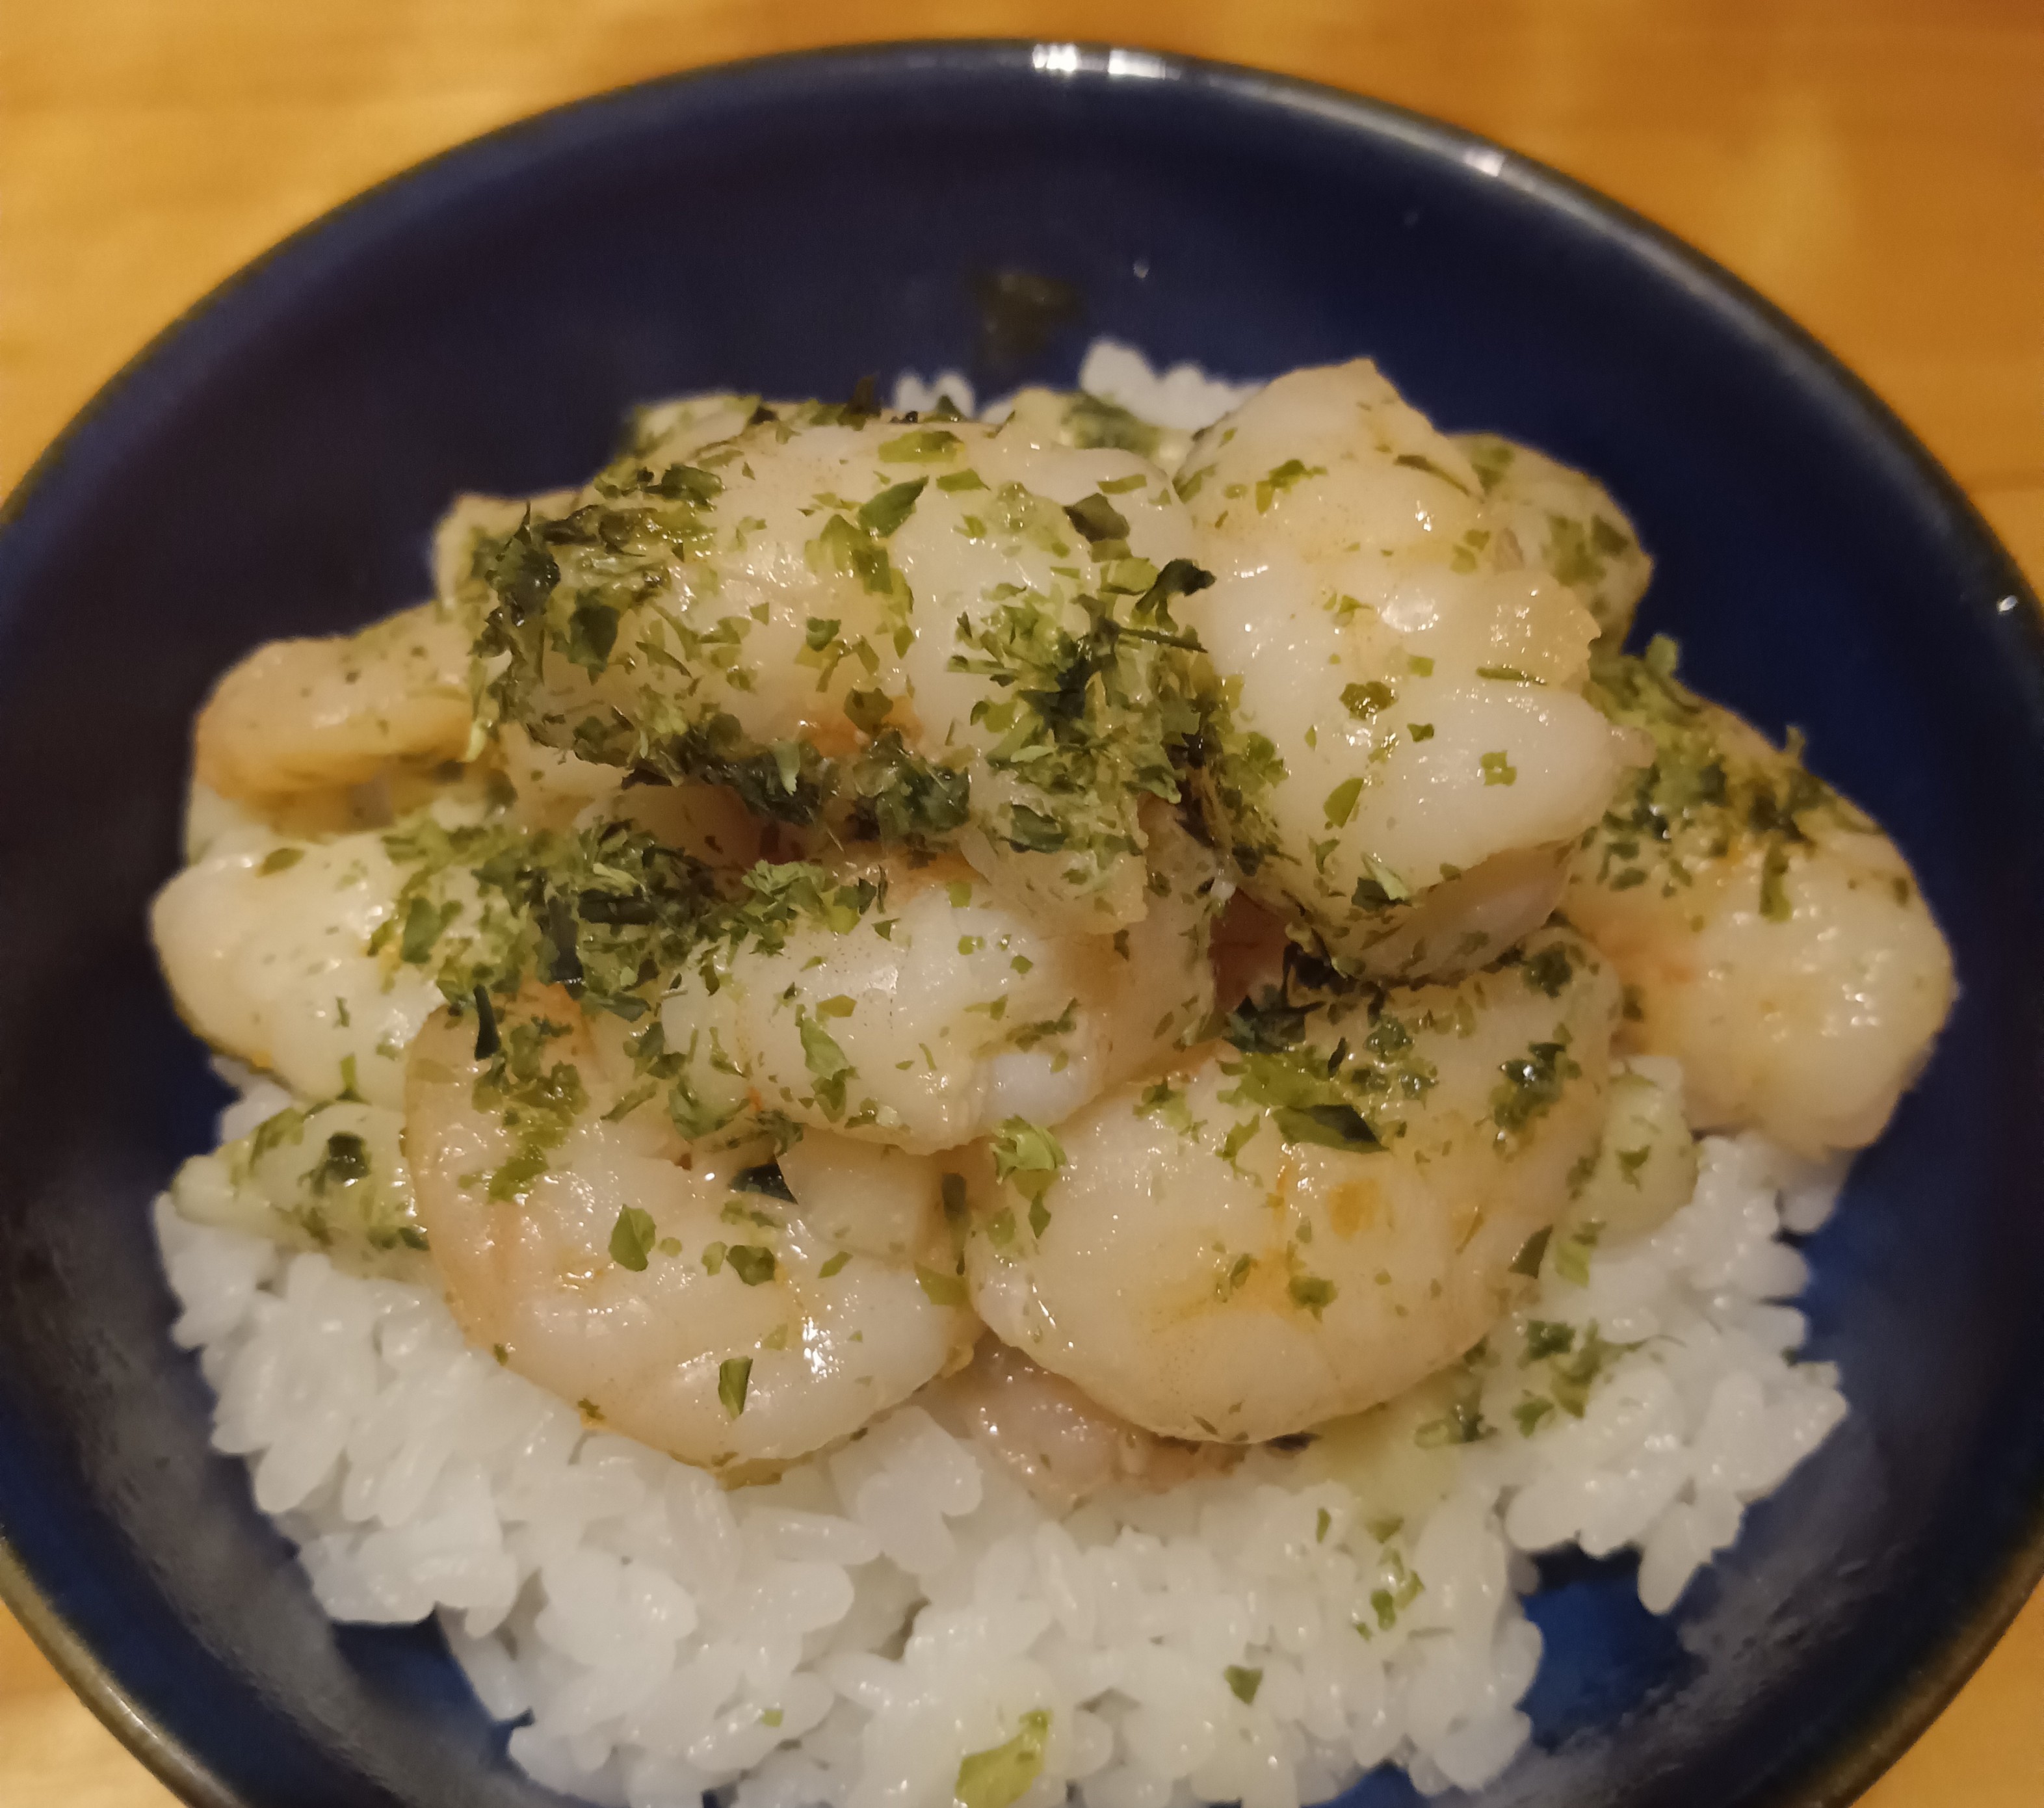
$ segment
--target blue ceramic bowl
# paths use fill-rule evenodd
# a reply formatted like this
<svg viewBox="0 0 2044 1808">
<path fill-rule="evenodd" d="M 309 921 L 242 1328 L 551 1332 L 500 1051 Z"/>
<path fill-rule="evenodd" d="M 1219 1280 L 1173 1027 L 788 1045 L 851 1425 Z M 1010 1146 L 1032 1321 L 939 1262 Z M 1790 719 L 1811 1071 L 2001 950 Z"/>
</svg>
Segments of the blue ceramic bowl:
<svg viewBox="0 0 2044 1808">
<path fill-rule="evenodd" d="M 1530 1700 L 1536 1742 L 1485 1801 L 1623 1808 L 1816 1808 L 1849 1800 L 1929 1721 L 2011 1614 L 2044 1562 L 2044 640 L 2019 576 L 1950 482 L 1875 399 L 1800 332 L 1723 272 L 1614 205 L 1479 140 L 1379 106 L 1264 75 L 1128 53 L 960 44 L 801 56 L 669 80 L 564 109 L 455 152 L 339 210 L 226 285 L 113 382 L 31 474 L 0 530 L 0 1587 L 122 1737 L 195 1802 L 303 1807 L 536 1803 L 432 1633 L 335 1629 L 252 1503 L 242 1465 L 208 1453 L 208 1392 L 165 1335 L 172 1310 L 144 1223 L 150 1196 L 207 1134 L 219 1092 L 163 996 L 143 932 L 145 900 L 174 866 L 189 721 L 211 677 L 258 639 L 352 627 L 422 593 L 428 529 L 456 490 L 532 491 L 580 478 L 635 400 L 718 385 L 835 395 L 864 372 L 965 367 L 987 387 L 1070 377 L 1095 333 L 1242 376 L 1368 351 L 1443 425 L 1501 428 L 1607 478 L 1659 560 L 1644 624 L 1681 637 L 1695 681 L 1771 730 L 1804 726 L 1819 768 L 1893 829 L 1955 946 L 1964 996 L 1932 1067 L 1812 1249 L 1813 1355 L 1841 1362 L 1854 1415 L 1666 1622 L 1639 1609 L 1624 1564 L 1558 1564 L 1532 1606 L 1550 1653 Z M 980 287 L 1008 268 L 1068 282 L 1079 304 L 1032 347 L 985 333 Z M 1412 1799 L 1401 1775 L 1376 1775 L 1351 1799 L 1379 1808 Z"/>
</svg>

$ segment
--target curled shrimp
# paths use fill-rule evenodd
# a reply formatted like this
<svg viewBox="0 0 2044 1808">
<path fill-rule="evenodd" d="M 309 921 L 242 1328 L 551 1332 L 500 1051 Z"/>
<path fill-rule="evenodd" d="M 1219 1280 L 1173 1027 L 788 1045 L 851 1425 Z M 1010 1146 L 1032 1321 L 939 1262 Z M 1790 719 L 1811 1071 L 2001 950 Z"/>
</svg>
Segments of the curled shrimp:
<svg viewBox="0 0 2044 1808">
<path fill-rule="evenodd" d="M 1061 932 L 1010 908 L 962 861 L 846 867 L 838 877 L 813 866 L 762 869 L 751 877 L 757 904 L 733 913 L 730 937 L 682 971 L 661 1011 L 660 1058 L 676 1061 L 677 1110 L 704 1131 L 758 1112 L 926 1154 L 971 1142 L 1012 1116 L 1051 1123 L 1201 1034 L 1214 1002 L 1207 940 L 1212 916 L 1225 896 L 1212 858 L 1161 811 L 1151 818 L 1147 915 L 1114 936 Z"/>
<path fill-rule="evenodd" d="M 760 418 L 681 463 L 633 451 L 571 498 L 540 499 L 494 534 L 474 531 L 446 569 L 448 598 L 474 635 L 485 724 L 517 722 L 536 741 L 648 777 L 729 785 L 757 814 L 801 826 L 824 820 L 891 845 L 962 850 L 986 877 L 1041 916 L 1066 912 L 1072 927 L 1110 932 L 1143 914 L 1141 799 L 1178 796 L 1167 742 L 1193 726 L 1174 686 L 1185 652 L 1168 610 L 1190 578 L 1185 517 L 1162 474 L 1128 451 L 1038 443 L 1027 433 L 961 421 L 912 423 L 812 405 Z"/>
<path fill-rule="evenodd" d="M 268 1238 L 286 1246 L 322 1251 L 352 1272 L 416 1281 L 430 1275 L 425 1234 L 417 1221 L 398 1111 L 355 1101 L 331 1099 L 309 1105 L 283 1104 L 247 1134 L 184 1162 L 171 1184 L 174 1203 L 184 1218 Z"/>
<path fill-rule="evenodd" d="M 1546 919 L 1560 895 L 1570 845 L 1595 820 L 1637 745 L 1579 695 L 1596 622 L 1570 589 L 1530 562 L 1485 502 L 1481 482 L 1462 451 L 1404 402 L 1372 365 L 1361 363 L 1281 377 L 1197 440 L 1175 482 L 1198 531 L 1198 558 L 1217 580 L 1182 606 L 1222 682 L 1228 709 L 1201 773 L 1208 808 L 1251 892 L 1312 933 L 1347 969 L 1391 976 L 1451 975 L 1485 965 Z"/>
<path fill-rule="evenodd" d="M 269 815 L 301 794 L 341 794 L 395 773 L 461 760 L 474 754 L 470 681 L 474 628 L 451 603 L 438 601 L 405 610 L 351 635 L 278 640 L 259 647 L 224 675 L 202 708 L 194 730 L 194 766 L 198 785 L 222 799 L 257 806 Z M 757 397 L 716 394 L 684 398 L 640 411 L 630 444 L 638 455 L 665 460 L 686 458 L 703 444 L 741 430 L 759 402 Z M 515 529 L 533 504 L 473 495 L 459 499 L 436 532 L 434 560 L 438 596 L 451 599 L 472 578 L 478 545 Z M 345 797 L 331 797 L 324 820 L 329 825 L 344 816 Z M 587 778 L 568 774 L 570 794 Z M 536 501 L 566 502 L 568 493 Z"/>
<path fill-rule="evenodd" d="M 402 1103 L 405 1050 L 443 999 L 424 958 L 407 960 L 400 900 L 405 878 L 381 834 L 366 831 L 308 843 L 282 839 L 256 826 L 217 834 L 201 858 L 173 877 L 152 904 L 151 927 L 160 962 L 182 1015 L 211 1045 L 278 1077 L 302 1100 L 355 1097 L 391 1109 Z M 451 872 L 444 881 L 451 901 L 474 912 L 475 887 L 466 872 Z"/>
<path fill-rule="evenodd" d="M 1043 1504 L 1062 1516 L 1082 1501 L 1112 1489 L 1160 1492 L 1197 1476 L 1225 1472 L 1238 1453 L 1227 1445 L 1157 1437 L 1114 1416 L 1073 1384 L 994 1337 L 982 1337 L 969 1365 L 925 1389 L 918 1403 L 949 1431 L 970 1438 L 1007 1468 Z"/>
<path fill-rule="evenodd" d="M 1652 563 L 1631 522 L 1609 491 L 1595 479 L 1529 447 L 1489 432 L 1452 436 L 1482 486 L 1484 501 L 1500 541 L 1508 534 L 1520 556 L 1541 569 L 1572 593 L 1593 617 L 1604 643 L 1616 647 L 1623 639 L 1652 574 Z"/>
<path fill-rule="evenodd" d="M 1878 1136 L 1928 1054 L 1954 995 L 1951 955 L 1903 855 L 1878 827 L 1805 769 L 1797 747 L 1778 750 L 1732 713 L 1699 698 L 1674 679 L 1673 643 L 1658 641 L 1644 657 L 1600 656 L 1593 693 L 1616 719 L 1652 734 L 1655 760 L 1621 788 L 1574 861 L 1566 905 L 1570 917 L 1608 956 L 1627 986 L 1626 1046 L 1681 1061 L 1692 1119 L 1700 1128 L 1753 1126 L 1807 1157 L 1864 1146 Z"/>
<path fill-rule="evenodd" d="M 281 640 L 260 647 L 223 676 L 200 713 L 195 729 L 194 766 L 198 781 L 225 797 L 261 802 L 305 791 L 342 789 L 371 781 L 394 766 L 431 765 L 461 758 L 470 739 L 469 632 L 447 612 L 428 605 L 405 612 L 354 635 L 327 639 Z"/>
<path fill-rule="evenodd" d="M 1392 1397 L 1476 1343 L 1538 1261 L 1538 1238 L 1566 1209 L 1572 1173 L 1598 1146 L 1619 985 L 1592 947 L 1558 927 L 1531 938 L 1521 955 L 1454 984 L 1345 992 L 1306 1007 L 1274 992 L 1235 1020 L 1234 1042 L 1197 1051 L 1155 1079 L 1118 1087 L 1047 1134 L 998 1136 L 967 1176 L 974 1207 L 966 1265 L 975 1307 L 995 1334 L 1125 1419 L 1165 1437 L 1250 1442 L 1293 1433 Z"/>
<path fill-rule="evenodd" d="M 842 1196 L 832 1196 L 836 1168 L 827 1150 L 811 1151 L 796 1199 L 754 1185 L 761 1149 L 690 1150 L 662 1113 L 630 1101 L 631 1064 L 564 993 L 535 988 L 494 1010 L 478 1052 L 478 1019 L 437 1015 L 419 1038 L 409 1062 L 405 1138 L 417 1213 L 451 1307 L 471 1342 L 611 1429 L 714 1471 L 788 1461 L 843 1438 L 964 1357 L 978 1327 L 960 1306 L 935 1165 L 901 1161 L 889 1186 L 877 1194 L 856 1168 Z"/>
<path fill-rule="evenodd" d="M 617 863 L 622 842 L 670 869 L 702 876 L 749 867 L 763 851 L 763 827 L 727 794 L 703 785 L 647 786 L 617 796 L 611 770 L 532 748 L 516 749 L 499 772 L 512 785 L 497 809 L 451 788 L 430 807 L 375 830 L 290 837 L 217 798 L 192 816 L 202 839 L 197 855 L 157 896 L 151 920 L 160 960 L 183 1015 L 214 1046 L 279 1078 L 302 1100 L 354 1096 L 392 1107 L 402 1098 L 404 1054 L 420 1028 L 440 1004 L 532 965 L 533 926 L 512 877 L 552 854 L 560 883 Z M 605 775 L 594 797 L 585 793 L 594 773 Z"/>
</svg>

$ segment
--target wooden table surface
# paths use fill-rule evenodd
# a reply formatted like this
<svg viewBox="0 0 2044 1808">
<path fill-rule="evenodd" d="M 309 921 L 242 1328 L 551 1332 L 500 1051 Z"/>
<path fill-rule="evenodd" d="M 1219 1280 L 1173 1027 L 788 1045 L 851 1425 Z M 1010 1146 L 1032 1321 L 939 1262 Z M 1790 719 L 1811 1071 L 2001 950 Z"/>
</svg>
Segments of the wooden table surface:
<svg viewBox="0 0 2044 1808">
<path fill-rule="evenodd" d="M 1967 487 L 2035 579 L 2044 579 L 2044 0 L 0 0 L 0 490 L 10 486 L 93 389 L 176 312 L 279 236 L 376 178 L 499 123 L 581 94 L 690 64 L 826 42 L 949 33 L 1112 40 L 1263 65 L 1358 89 L 1465 124 L 1570 172 L 1654 217 L 1751 281 L 1825 340 L 1892 402 Z M 2044 1801 L 2044 1596 L 2037 1600 L 1931 1733 L 1865 1800 L 1878 1808 L 2035 1808 Z M 171 1799 L 66 1691 L 13 1624 L 0 1614 L 0 1808 L 139 1808 Z"/>
</svg>

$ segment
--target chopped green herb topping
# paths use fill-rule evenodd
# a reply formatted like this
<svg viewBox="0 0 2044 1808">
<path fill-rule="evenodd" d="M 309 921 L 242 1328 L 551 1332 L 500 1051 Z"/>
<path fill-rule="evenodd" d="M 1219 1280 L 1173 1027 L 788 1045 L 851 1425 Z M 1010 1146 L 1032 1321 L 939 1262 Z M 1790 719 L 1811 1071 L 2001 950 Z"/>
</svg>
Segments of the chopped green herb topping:
<svg viewBox="0 0 2044 1808">
<path fill-rule="evenodd" d="M 928 482 L 928 478 L 920 478 L 886 487 L 860 507 L 857 513 L 858 526 L 875 538 L 884 539 L 892 535 L 905 520 Z"/>
<path fill-rule="evenodd" d="M 1504 480 L 1516 455 L 1516 448 L 1512 443 L 1491 435 L 1470 436 L 1464 443 L 1463 449 L 1477 476 L 1484 495 L 1488 497 Z"/>
<path fill-rule="evenodd" d="M 344 1187 L 370 1177 L 371 1165 L 363 1139 L 357 1134 L 337 1131 L 327 1138 L 323 1157 L 307 1177 L 315 1193 L 323 1193 L 330 1187 Z"/>
<path fill-rule="evenodd" d="M 959 1764 L 953 1796 L 959 1808 L 1010 1808 L 1029 1791 L 1042 1772 L 1052 1715 L 1046 1710 L 1034 1710 L 1021 1714 L 1016 1734 L 1001 1745 L 967 1755 Z"/>
<path fill-rule="evenodd" d="M 1581 1077 L 1581 1068 L 1570 1054 L 1565 1039 L 1531 1043 L 1524 1056 L 1512 1058 L 1500 1065 L 1504 1080 L 1491 1093 L 1491 1115 L 1501 1138 L 1521 1133 L 1559 1100 L 1568 1082 Z"/>
<path fill-rule="evenodd" d="M 1081 391 L 1068 401 L 1064 413 L 1064 433 L 1072 445 L 1081 449 L 1105 447 L 1132 451 L 1145 458 L 1155 459 L 1161 445 L 1160 431 L 1120 405 Z M 1139 487 L 1143 479 L 1119 480 L 1130 487 Z M 1102 490 L 1111 494 L 1116 486 L 1102 485 Z"/>
<path fill-rule="evenodd" d="M 1393 462 L 1398 466 L 1420 470 L 1447 483 L 1465 495 L 1470 494 L 1468 486 L 1426 455 L 1408 453 L 1397 455 Z"/>
<path fill-rule="evenodd" d="M 1558 999 L 1572 977 L 1573 969 L 1567 944 L 1558 941 L 1550 943 L 1526 958 L 1522 968 L 1527 985 L 1551 999 Z"/>
<path fill-rule="evenodd" d="M 1065 1150 L 1051 1131 L 1020 1117 L 1011 1117 L 1002 1124 L 989 1142 L 997 1180 L 1009 1181 L 1024 1198 L 1039 1203 L 1066 1161 Z"/>
<path fill-rule="evenodd" d="M 1420 1577 L 1409 1569 L 1400 1555 L 1395 1549 L 1384 1552 L 1383 1565 L 1389 1584 L 1372 1591 L 1369 1599 L 1378 1630 L 1388 1633 L 1395 1628 L 1400 1611 L 1412 1603 L 1424 1589 Z"/>
<path fill-rule="evenodd" d="M 1352 817 L 1365 782 L 1362 776 L 1354 776 L 1341 782 L 1330 792 L 1324 803 L 1324 818 L 1328 827 L 1336 828 L 1345 827 Z"/>
<path fill-rule="evenodd" d="M 942 428 L 919 428 L 882 443 L 878 448 L 878 456 L 886 462 L 927 462 L 948 459 L 962 443 L 958 436 Z"/>
<path fill-rule="evenodd" d="M 847 1081 L 857 1071 L 840 1046 L 820 1023 L 805 1010 L 797 1010 L 796 1021 L 805 1063 L 815 1082 L 816 1100 L 828 1117 L 834 1122 L 845 1114 Z"/>
<path fill-rule="evenodd" d="M 1106 541 L 1126 541 L 1129 531 L 1128 521 L 1102 493 L 1097 491 L 1066 507 L 1063 512 L 1089 544 Z"/>
<path fill-rule="evenodd" d="M 1396 701 L 1396 688 L 1381 681 L 1372 681 L 1346 685 L 1340 696 L 1346 710 L 1358 720 L 1367 721 Z"/>
<path fill-rule="evenodd" d="M 719 1365 L 718 1399 L 729 1418 L 735 1419 L 743 1414 L 754 1360 L 749 1357 L 725 1359 Z"/>
<path fill-rule="evenodd" d="M 930 1303 L 940 1307 L 958 1307 L 967 1304 L 968 1295 L 964 1276 L 957 1273 L 946 1273 L 918 1263 L 915 1269 L 916 1280 Z"/>
<path fill-rule="evenodd" d="M 1491 1434 L 1473 1399 L 1455 1400 L 1444 1414 L 1415 1428 L 1414 1442 L 1421 1448 L 1428 1449 L 1455 1446 L 1480 1441 Z"/>
<path fill-rule="evenodd" d="M 643 1209 L 627 1205 L 620 1211 L 609 1237 L 609 1250 L 614 1262 L 632 1272 L 642 1272 L 647 1268 L 649 1257 L 656 1244 L 656 1227 L 651 1215 Z"/>
<path fill-rule="evenodd" d="M 1335 1299 L 1338 1291 L 1335 1283 L 1322 1277 L 1298 1274 L 1290 1280 L 1288 1288 L 1289 1296 L 1294 1304 L 1310 1311 L 1316 1320 L 1321 1318 L 1325 1307 Z"/>
<path fill-rule="evenodd" d="M 1757 907 L 1765 920 L 1786 921 L 1793 913 L 1788 881 L 1795 862 L 1806 857 L 1825 829 L 1865 833 L 1872 825 L 1804 766 L 1800 736 L 1778 750 L 1749 739 L 1725 712 L 1696 697 L 1674 678 L 1679 651 L 1674 642 L 1661 635 L 1639 656 L 1595 653 L 1586 697 L 1616 723 L 1646 730 L 1654 740 L 1654 760 L 1633 776 L 1585 843 L 1596 854 L 1596 880 L 1614 892 L 1650 885 L 1660 896 L 1672 897 L 1691 886 L 1699 869 L 1713 863 L 1736 862 L 1758 850 Z"/>
<path fill-rule="evenodd" d="M 1570 1230 L 1552 1245 L 1552 1266 L 1558 1275 L 1579 1287 L 1589 1285 L 1589 1260 L 1600 1238 L 1602 1226 L 1599 1221 L 1591 1220 Z"/>
<path fill-rule="evenodd" d="M 1254 504 L 1259 514 L 1267 512 L 1274 501 L 1298 483 L 1310 478 L 1326 474 L 1326 466 L 1309 466 L 1294 457 L 1274 467 L 1255 483 Z"/>
</svg>

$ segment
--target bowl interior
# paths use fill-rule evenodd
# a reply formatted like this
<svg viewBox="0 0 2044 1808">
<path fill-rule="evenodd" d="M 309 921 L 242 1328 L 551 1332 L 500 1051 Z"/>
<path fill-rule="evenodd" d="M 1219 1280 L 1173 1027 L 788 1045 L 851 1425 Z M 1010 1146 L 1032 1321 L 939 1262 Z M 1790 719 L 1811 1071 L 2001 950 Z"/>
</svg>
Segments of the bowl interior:
<svg viewBox="0 0 2044 1808">
<path fill-rule="evenodd" d="M 189 720 L 211 677 L 258 639 L 352 626 L 422 593 L 428 529 L 456 490 L 534 490 L 585 475 L 634 401 L 699 387 L 841 394 L 863 373 L 964 367 L 988 394 L 1026 378 L 1067 382 L 1094 334 L 1240 377 L 1366 352 L 1444 426 L 1497 428 L 1603 475 L 1659 560 L 1642 624 L 1681 638 L 1689 675 L 1769 729 L 1805 728 L 1816 767 L 1892 829 L 1956 947 L 1963 997 L 1933 1065 L 1812 1247 L 1812 1357 L 1841 1362 L 1854 1415 L 1665 1622 L 1638 1607 L 1624 1564 L 1557 1562 L 1532 1606 L 1550 1653 L 1531 1699 L 1537 1742 L 1486 1801 L 1712 1808 L 1849 1794 L 1983 1641 L 2038 1537 L 2044 1484 L 2044 1113 L 2037 1109 L 2044 970 L 2044 657 L 2019 579 L 1947 483 L 1850 380 L 1718 273 L 1544 173 L 1438 127 L 1264 77 L 1126 57 L 1048 70 L 1024 48 L 951 46 L 790 59 L 628 91 L 486 140 L 351 206 L 244 276 L 130 370 L 40 469 L 0 534 L 0 770 L 14 777 L 0 840 L 0 1530 L 44 1599 L 220 1801 L 448 1807 L 553 1799 L 517 1775 L 432 1633 L 332 1628 L 251 1501 L 241 1465 L 208 1453 L 206 1390 L 164 1334 L 172 1311 L 146 1228 L 147 1203 L 181 1157 L 206 1145 L 221 1092 L 167 1004 L 143 934 L 146 900 L 174 866 Z M 1078 306 L 1025 347 L 985 330 L 983 279 L 1012 268 L 1069 282 Z M 1402 1775 L 1374 1775 L 1353 1798 L 1375 1808 L 1412 1798 Z"/>
</svg>

